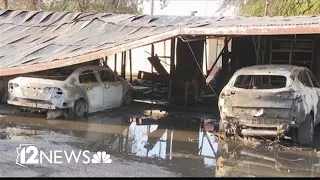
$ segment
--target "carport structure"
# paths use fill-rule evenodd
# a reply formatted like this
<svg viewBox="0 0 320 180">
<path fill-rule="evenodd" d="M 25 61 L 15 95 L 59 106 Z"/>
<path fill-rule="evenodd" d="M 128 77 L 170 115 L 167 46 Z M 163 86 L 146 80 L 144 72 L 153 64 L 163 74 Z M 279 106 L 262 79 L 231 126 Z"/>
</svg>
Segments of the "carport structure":
<svg viewBox="0 0 320 180">
<path fill-rule="evenodd" d="M 128 14 L 84 13 L 31 11 L 19 10 L 0 10 L 0 76 L 11 76 L 64 67 L 102 59 L 106 60 L 106 57 L 140 47 L 167 40 L 171 40 L 170 73 L 170 82 L 176 78 L 184 84 L 188 81 L 196 82 L 195 98 L 199 95 L 198 87 L 202 85 L 203 76 L 208 76 L 213 69 L 216 63 L 205 72 L 199 71 L 203 57 L 204 39 L 219 37 L 225 37 L 225 47 L 220 54 L 222 58 L 222 71 L 226 80 L 239 66 L 268 63 L 270 62 L 265 60 L 272 54 L 269 45 L 274 37 L 290 41 L 291 45 L 288 50 L 293 48 L 298 35 L 310 35 L 306 39 L 312 39 L 312 55 L 311 59 L 314 63 L 318 53 L 313 51 L 317 44 L 316 40 L 320 31 L 320 20 L 319 16 L 307 17 L 237 17 L 229 18 L 225 17 L 165 16 L 132 15 Z M 292 60 L 293 54 L 291 50 L 288 57 L 281 55 L 274 55 Z M 226 47 L 232 38 L 232 46 L 231 51 Z M 175 92 L 171 89 L 168 96 L 173 96 Z M 292 63 L 292 61 L 283 61 L 278 63 Z M 151 50 L 151 56 L 154 56 L 154 50 Z M 278 51 L 286 51 L 279 47 Z"/>
</svg>

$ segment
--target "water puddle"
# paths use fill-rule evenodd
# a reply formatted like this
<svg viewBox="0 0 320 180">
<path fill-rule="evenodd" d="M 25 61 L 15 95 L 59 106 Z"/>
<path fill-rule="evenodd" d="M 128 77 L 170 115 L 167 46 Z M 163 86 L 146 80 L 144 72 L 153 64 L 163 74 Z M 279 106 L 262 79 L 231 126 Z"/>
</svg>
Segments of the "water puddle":
<svg viewBox="0 0 320 180">
<path fill-rule="evenodd" d="M 219 176 L 217 177 L 228 176 L 254 177 L 261 176 L 306 176 L 311 177 L 320 176 L 319 170 L 320 164 L 318 154 L 311 151 L 305 150 L 290 150 L 271 149 L 262 144 L 257 147 L 253 147 L 247 146 L 240 142 L 218 141 L 214 134 L 218 126 L 218 122 L 214 119 L 197 117 L 179 116 L 157 111 L 153 112 L 154 116 L 148 116 L 153 113 L 149 111 L 142 111 L 138 113 L 123 112 L 123 110 L 118 110 L 122 112 L 95 114 L 81 121 L 59 120 L 45 120 L 41 117 L 9 116 L 0 120 L 0 134 L 6 134 L 3 139 L 10 139 L 16 141 L 23 141 L 23 138 L 34 138 L 39 141 L 43 140 L 45 136 L 50 136 L 50 142 L 57 144 L 67 144 L 82 150 L 86 149 L 93 152 L 100 151 L 105 151 L 112 155 L 128 161 L 141 162 L 153 164 L 164 167 L 169 171 L 181 174 L 183 176 L 204 176 L 208 177 Z M 66 135 L 69 137 L 62 140 Z"/>
</svg>

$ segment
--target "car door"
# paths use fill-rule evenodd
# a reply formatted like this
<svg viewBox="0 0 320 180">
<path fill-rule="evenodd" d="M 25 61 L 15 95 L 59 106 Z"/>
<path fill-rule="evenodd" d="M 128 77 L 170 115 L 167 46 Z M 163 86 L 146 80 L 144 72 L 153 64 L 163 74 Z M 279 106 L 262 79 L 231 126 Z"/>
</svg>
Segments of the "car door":
<svg viewBox="0 0 320 180">
<path fill-rule="evenodd" d="M 97 78 L 97 77 L 93 70 L 85 70 L 79 74 L 79 82 L 87 98 L 89 106 L 89 112 L 95 112 L 103 109 L 103 98 L 104 91 L 103 86 L 99 78 Z"/>
<path fill-rule="evenodd" d="M 312 88 L 314 92 L 313 99 L 314 107 L 315 107 L 317 108 L 313 110 L 316 111 L 313 113 L 317 113 L 315 115 L 315 121 L 317 125 L 317 122 L 320 118 L 320 113 L 318 112 L 318 108 L 320 111 L 320 87 L 319 83 L 312 72 L 308 70 L 307 72 L 309 77 L 311 81 L 313 86 Z"/>
<path fill-rule="evenodd" d="M 313 100 L 312 101 L 312 96 L 309 94 L 313 92 L 312 87 L 312 83 L 306 71 L 304 70 L 302 70 L 299 72 L 298 79 L 302 84 L 302 85 L 304 85 L 299 88 L 299 92 L 302 96 L 304 100 L 303 100 L 301 105 L 302 107 L 300 108 L 306 110 L 304 111 L 300 111 L 300 113 L 302 117 L 304 116 L 312 110 L 313 106 L 313 104 L 311 104 Z"/>
<path fill-rule="evenodd" d="M 115 75 L 110 69 L 106 68 L 107 69 L 102 69 L 98 71 L 99 76 L 102 82 L 104 90 L 103 101 L 103 103 L 104 109 L 108 109 L 116 107 L 118 107 L 121 103 L 123 91 L 123 88 L 121 82 L 118 81 Z"/>
</svg>

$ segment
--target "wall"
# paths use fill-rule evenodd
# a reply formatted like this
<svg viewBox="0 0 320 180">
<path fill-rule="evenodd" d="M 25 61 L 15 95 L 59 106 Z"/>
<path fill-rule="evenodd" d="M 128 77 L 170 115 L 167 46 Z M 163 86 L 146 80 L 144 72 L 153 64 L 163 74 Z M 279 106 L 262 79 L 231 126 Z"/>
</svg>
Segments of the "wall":
<svg viewBox="0 0 320 180">
<path fill-rule="evenodd" d="M 151 72 L 151 65 L 147 58 L 150 57 L 151 49 L 151 45 L 135 49 L 132 50 L 132 68 L 133 76 L 136 76 L 140 70 L 144 71 Z M 219 38 L 215 39 L 208 39 L 206 44 L 207 48 L 207 69 L 210 69 L 220 52 L 223 48 L 224 44 L 224 38 Z M 155 52 L 158 56 L 166 56 L 170 57 L 170 52 L 171 40 L 166 40 L 168 41 L 161 42 L 154 44 Z M 170 58 L 159 58 L 164 62 L 160 62 L 169 73 L 170 71 Z M 118 52 L 117 57 L 117 66 L 116 70 L 120 75 L 121 69 L 121 62 L 122 54 Z M 110 68 L 114 69 L 114 55 L 108 56 L 108 60 L 107 62 Z M 129 75 L 130 70 L 129 61 L 129 53 L 127 53 L 126 68 L 126 75 Z M 205 54 L 205 49 L 204 51 L 203 66 L 203 71 L 206 75 Z M 222 67 L 221 56 L 217 65 L 220 67 Z M 229 44 L 229 49 L 231 49 L 231 41 Z"/>
</svg>

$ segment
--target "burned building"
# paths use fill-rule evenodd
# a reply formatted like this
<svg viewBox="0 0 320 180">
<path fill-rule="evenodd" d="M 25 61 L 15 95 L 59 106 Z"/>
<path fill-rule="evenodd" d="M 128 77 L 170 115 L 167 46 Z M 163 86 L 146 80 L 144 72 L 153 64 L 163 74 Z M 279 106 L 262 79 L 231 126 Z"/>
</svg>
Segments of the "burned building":
<svg viewBox="0 0 320 180">
<path fill-rule="evenodd" d="M 132 64 L 140 60 L 132 57 L 131 50 L 159 42 L 170 40 L 170 56 L 164 58 L 169 59 L 170 68 L 168 72 L 163 71 L 161 57 L 154 48 L 150 49 L 150 61 L 152 68 L 145 75 L 154 82 L 163 81 L 169 86 L 168 99 L 178 103 L 180 99 L 185 106 L 189 100 L 192 104 L 197 103 L 200 98 L 205 99 L 209 97 L 217 98 L 219 91 L 236 69 L 245 66 L 257 64 L 292 64 L 305 66 L 316 72 L 317 77 L 320 77 L 317 60 L 319 55 L 315 50 L 318 46 L 319 22 L 319 16 L 307 17 L 221 17 L 171 16 L 158 16 L 119 14 L 95 13 L 50 12 L 17 10 L 0 10 L 0 74 L 2 83 L 0 93 L 5 95 L 7 79 L 21 74 L 36 73 L 72 66 L 81 66 L 85 63 L 101 63 L 106 66 L 110 61 L 108 57 L 114 56 L 114 61 L 121 61 L 121 77 L 126 75 L 125 69 L 129 69 L 131 77 Z M 204 43 L 213 38 L 224 38 L 224 47 L 211 67 L 207 67 L 207 53 L 213 51 Z M 207 85 L 205 84 L 215 77 L 215 82 L 206 93 Z M 216 68 L 218 59 L 222 59 L 222 69 Z M 121 56 L 115 57 L 120 52 Z M 231 48 L 227 47 L 230 42 Z M 219 78 L 215 76 L 219 73 Z"/>
</svg>

